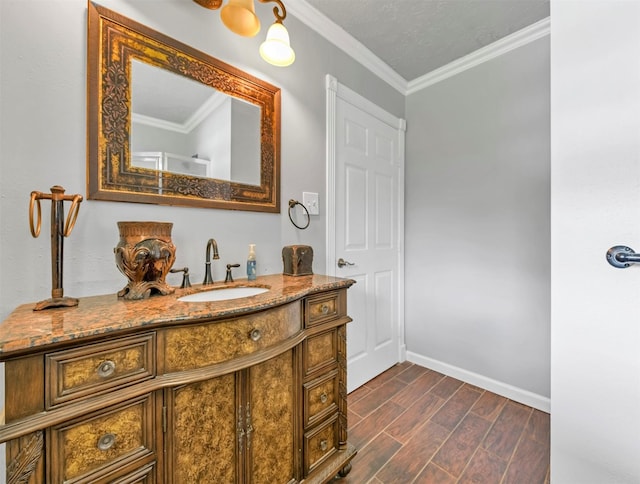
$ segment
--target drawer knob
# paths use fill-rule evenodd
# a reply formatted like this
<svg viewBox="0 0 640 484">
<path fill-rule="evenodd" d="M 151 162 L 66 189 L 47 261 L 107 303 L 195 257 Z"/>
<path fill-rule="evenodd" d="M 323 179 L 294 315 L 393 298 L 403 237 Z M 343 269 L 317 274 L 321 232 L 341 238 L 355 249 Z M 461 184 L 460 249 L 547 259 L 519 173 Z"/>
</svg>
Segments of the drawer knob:
<svg viewBox="0 0 640 484">
<path fill-rule="evenodd" d="M 326 451 L 328 447 L 328 443 L 326 439 L 322 440 L 321 439 L 319 446 L 321 451 Z"/>
<path fill-rule="evenodd" d="M 321 311 L 323 315 L 324 315 L 328 314 L 329 310 L 329 306 L 327 304 L 323 304 L 321 307 Z"/>
<path fill-rule="evenodd" d="M 102 451 L 106 451 L 110 449 L 114 445 L 116 440 L 116 436 L 115 435 L 111 433 L 107 433 L 100 437 L 97 445 L 98 449 Z"/>
<path fill-rule="evenodd" d="M 320 400 L 323 404 L 327 402 L 328 398 L 328 397 L 326 393 L 327 392 L 323 392 L 320 396 Z"/>
<path fill-rule="evenodd" d="M 105 360 L 105 361 L 101 363 L 98 367 L 97 372 L 100 377 L 105 378 L 110 376 L 115 372 L 116 366 L 115 362 L 114 362 L 110 360 Z"/>
<path fill-rule="evenodd" d="M 260 340 L 262 336 L 261 331 L 258 329 L 253 329 L 249 334 L 250 339 L 256 342 Z"/>
</svg>

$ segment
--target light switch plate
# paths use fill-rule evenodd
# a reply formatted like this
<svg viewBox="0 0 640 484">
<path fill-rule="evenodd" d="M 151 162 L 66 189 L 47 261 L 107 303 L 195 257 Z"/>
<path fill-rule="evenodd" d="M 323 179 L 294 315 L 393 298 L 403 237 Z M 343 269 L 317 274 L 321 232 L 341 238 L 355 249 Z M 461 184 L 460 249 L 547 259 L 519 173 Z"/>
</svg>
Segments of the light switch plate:
<svg viewBox="0 0 640 484">
<path fill-rule="evenodd" d="M 303 204 L 307 209 L 310 215 L 319 215 L 319 210 L 318 193 L 308 192 L 303 192 Z"/>
</svg>

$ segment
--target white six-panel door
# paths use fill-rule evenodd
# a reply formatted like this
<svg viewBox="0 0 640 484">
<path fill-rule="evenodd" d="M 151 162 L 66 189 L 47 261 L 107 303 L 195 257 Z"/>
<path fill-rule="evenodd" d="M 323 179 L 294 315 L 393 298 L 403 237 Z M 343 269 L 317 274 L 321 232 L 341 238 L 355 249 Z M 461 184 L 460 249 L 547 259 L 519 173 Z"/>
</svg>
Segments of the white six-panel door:
<svg viewBox="0 0 640 484">
<path fill-rule="evenodd" d="M 389 115 L 382 121 L 377 109 L 367 109 L 368 104 L 355 102 L 352 94 L 346 99 L 337 95 L 335 106 L 335 250 L 327 264 L 333 264 L 335 276 L 353 278 L 357 283 L 348 290 L 348 312 L 354 321 L 347 326 L 348 391 L 355 389 L 402 359 L 400 298 L 402 286 L 400 233 L 402 213 L 400 202 L 402 198 L 401 179 L 403 148 L 404 133 L 398 120 L 393 127 L 388 121 L 394 119 Z"/>
</svg>

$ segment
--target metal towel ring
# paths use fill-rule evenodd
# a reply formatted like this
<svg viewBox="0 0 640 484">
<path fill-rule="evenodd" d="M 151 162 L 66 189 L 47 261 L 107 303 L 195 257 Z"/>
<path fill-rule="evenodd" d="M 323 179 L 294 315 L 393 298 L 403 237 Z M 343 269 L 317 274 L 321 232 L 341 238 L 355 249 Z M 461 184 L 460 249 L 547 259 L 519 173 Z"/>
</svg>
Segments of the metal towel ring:
<svg viewBox="0 0 640 484">
<path fill-rule="evenodd" d="M 305 205 L 296 200 L 290 199 L 289 202 L 289 207 L 288 212 L 289 218 L 292 224 L 296 227 L 300 229 L 305 229 L 309 226 L 310 222 L 310 215 L 308 210 Z M 306 213 L 307 219 L 307 223 L 303 226 L 299 226 L 293 219 L 291 214 L 291 210 L 297 205 L 300 205 L 304 210 Z"/>
</svg>

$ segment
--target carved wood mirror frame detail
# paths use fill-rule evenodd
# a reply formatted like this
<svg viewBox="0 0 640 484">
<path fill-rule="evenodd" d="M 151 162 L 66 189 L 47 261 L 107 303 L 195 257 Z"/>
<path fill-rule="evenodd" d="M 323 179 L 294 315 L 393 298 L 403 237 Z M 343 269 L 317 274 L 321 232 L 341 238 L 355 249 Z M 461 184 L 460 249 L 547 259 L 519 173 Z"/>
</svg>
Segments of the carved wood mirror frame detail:
<svg viewBox="0 0 640 484">
<path fill-rule="evenodd" d="M 88 24 L 88 90 L 87 135 L 88 163 L 87 190 L 89 199 L 242 210 L 280 213 L 280 89 L 212 57 L 96 4 L 89 3 Z M 200 82 L 226 94 L 258 106 L 261 112 L 260 141 L 260 185 L 256 185 L 163 172 L 131 166 L 130 141 L 131 113 L 131 63 L 133 59 L 155 66 Z"/>
</svg>

